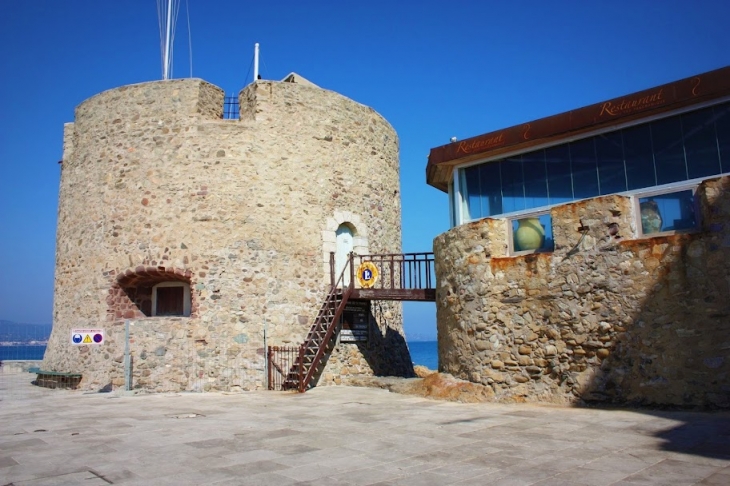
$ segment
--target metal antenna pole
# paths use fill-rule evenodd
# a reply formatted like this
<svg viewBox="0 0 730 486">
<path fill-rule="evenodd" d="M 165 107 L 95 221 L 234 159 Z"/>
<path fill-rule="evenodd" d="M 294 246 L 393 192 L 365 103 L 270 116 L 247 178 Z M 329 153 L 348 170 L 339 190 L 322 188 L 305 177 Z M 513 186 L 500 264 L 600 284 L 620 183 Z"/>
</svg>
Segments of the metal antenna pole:
<svg viewBox="0 0 730 486">
<path fill-rule="evenodd" d="M 258 80 L 259 76 L 259 43 L 255 43 L 254 67 L 254 76 L 253 81 L 255 82 Z"/>
<path fill-rule="evenodd" d="M 129 332 L 130 322 L 127 318 L 125 321 L 125 345 L 124 364 L 125 386 L 125 390 L 128 391 L 131 389 L 131 373 L 130 350 L 130 337 Z"/>
<path fill-rule="evenodd" d="M 172 13 L 172 0 L 168 0 L 167 12 L 166 21 L 166 34 L 165 41 L 164 58 L 163 75 L 163 79 L 165 80 L 169 79 L 170 53 L 171 43 L 171 35 Z"/>
</svg>

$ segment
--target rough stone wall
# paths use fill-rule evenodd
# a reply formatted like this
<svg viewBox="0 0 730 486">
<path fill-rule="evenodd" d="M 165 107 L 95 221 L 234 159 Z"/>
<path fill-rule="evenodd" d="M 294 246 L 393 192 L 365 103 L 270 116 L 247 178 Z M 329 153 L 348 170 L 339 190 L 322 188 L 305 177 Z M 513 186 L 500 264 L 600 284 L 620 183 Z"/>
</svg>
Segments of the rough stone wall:
<svg viewBox="0 0 730 486">
<path fill-rule="evenodd" d="M 552 211 L 555 252 L 508 257 L 506 253 L 506 220 L 485 219 L 455 228 L 437 237 L 434 242 L 436 266 L 440 370 L 493 388 L 496 399 L 559 402 L 591 401 L 624 404 L 730 408 L 730 179 L 726 177 L 706 181 L 698 188 L 701 210 L 701 228 L 697 232 L 639 239 L 629 197 L 609 196 L 554 207 Z"/>
<path fill-rule="evenodd" d="M 65 127 L 57 238 L 53 331 L 42 367 L 46 370 L 83 373 L 82 387 L 89 389 L 123 385 L 124 321 L 129 317 L 134 386 L 156 391 L 255 388 L 263 386 L 264 353 L 263 330 L 266 325 L 269 345 L 299 344 L 306 335 L 329 285 L 329 269 L 323 269 L 324 236 L 337 217 L 355 219 L 359 240 L 371 253 L 401 251 L 398 140 L 393 128 L 373 110 L 328 90 L 289 83 L 258 81 L 241 91 L 241 120 L 222 120 L 223 91 L 199 79 L 184 79 L 131 85 L 111 90 L 88 99 L 77 108 L 75 122 Z M 164 276 L 191 284 L 191 317 L 146 317 L 143 311 L 152 284 Z M 70 346 L 70 330 L 79 328 L 104 329 L 106 343 L 101 346 Z M 377 323 L 402 336 L 400 305 L 393 305 L 392 320 Z M 337 348 L 343 363 L 360 363 L 364 357 L 344 343 Z M 397 365 L 408 348 L 377 350 Z M 345 366 L 343 371 L 371 372 L 370 368 Z"/>
</svg>

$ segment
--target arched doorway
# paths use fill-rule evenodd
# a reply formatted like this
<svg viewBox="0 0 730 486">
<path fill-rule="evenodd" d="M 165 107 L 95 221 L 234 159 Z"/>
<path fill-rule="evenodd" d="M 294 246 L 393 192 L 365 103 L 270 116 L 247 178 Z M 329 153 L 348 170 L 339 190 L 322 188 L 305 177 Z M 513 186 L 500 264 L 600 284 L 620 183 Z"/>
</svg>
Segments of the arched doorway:
<svg viewBox="0 0 730 486">
<path fill-rule="evenodd" d="M 347 264 L 349 255 L 354 250 L 354 241 L 352 229 L 347 224 L 341 224 L 336 231 L 335 273 L 335 279 L 337 279 Z M 343 285 L 347 286 L 350 282 L 350 273 L 348 270 L 343 278 Z"/>
</svg>

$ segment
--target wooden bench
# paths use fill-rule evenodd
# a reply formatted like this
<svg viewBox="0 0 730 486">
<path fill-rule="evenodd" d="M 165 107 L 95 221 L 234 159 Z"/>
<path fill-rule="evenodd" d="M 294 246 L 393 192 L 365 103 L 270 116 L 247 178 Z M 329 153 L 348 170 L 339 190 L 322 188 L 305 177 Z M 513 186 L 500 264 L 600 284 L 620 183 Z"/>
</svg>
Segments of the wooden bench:
<svg viewBox="0 0 730 486">
<path fill-rule="evenodd" d="M 36 368 L 34 369 L 29 369 L 30 372 L 37 374 L 37 378 L 32 383 L 33 385 L 54 389 L 58 388 L 69 389 L 76 389 L 82 378 L 82 374 L 64 372 L 46 371 Z"/>
</svg>

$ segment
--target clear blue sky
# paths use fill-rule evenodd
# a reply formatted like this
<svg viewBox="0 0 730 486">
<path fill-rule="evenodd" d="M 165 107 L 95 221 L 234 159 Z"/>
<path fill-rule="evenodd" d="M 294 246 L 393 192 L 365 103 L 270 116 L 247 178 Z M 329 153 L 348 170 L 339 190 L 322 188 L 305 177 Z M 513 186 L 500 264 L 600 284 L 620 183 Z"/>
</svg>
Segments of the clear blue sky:
<svg viewBox="0 0 730 486">
<path fill-rule="evenodd" d="M 405 251 L 431 251 L 433 237 L 448 229 L 446 195 L 425 184 L 425 166 L 430 148 L 447 143 L 451 136 L 463 138 L 572 109 L 730 64 L 730 4 L 727 0 L 537 1 L 404 1 L 282 0 L 269 2 L 234 0 L 189 0 L 194 74 L 235 94 L 249 82 L 254 42 L 261 43 L 261 76 L 279 80 L 293 70 L 321 86 L 372 107 L 390 121 L 400 136 L 403 209 L 403 245 Z M 0 0 L 0 284 L 0 319 L 48 324 L 52 319 L 55 229 L 63 123 L 73 121 L 75 105 L 106 89 L 162 77 L 156 0 Z M 431 304 L 406 305 L 406 334 L 435 336 L 435 307 Z M 174 77 L 189 76 L 187 24 L 183 0 L 176 41 Z"/>
</svg>

